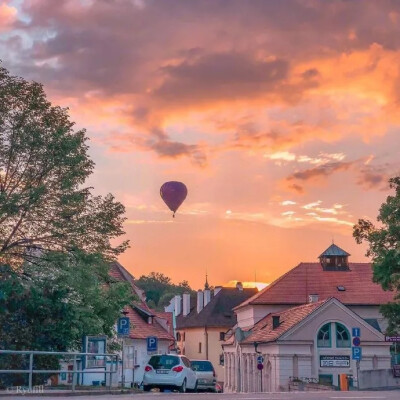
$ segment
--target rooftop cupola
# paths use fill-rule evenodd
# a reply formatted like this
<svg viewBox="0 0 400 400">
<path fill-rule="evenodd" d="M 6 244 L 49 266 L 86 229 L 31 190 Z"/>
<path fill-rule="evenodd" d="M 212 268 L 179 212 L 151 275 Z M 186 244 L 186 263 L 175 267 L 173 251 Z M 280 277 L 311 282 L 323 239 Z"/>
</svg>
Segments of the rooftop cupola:
<svg viewBox="0 0 400 400">
<path fill-rule="evenodd" d="M 333 243 L 319 256 L 319 258 L 322 266 L 325 271 L 344 271 L 349 270 L 348 257 L 351 255 Z"/>
</svg>

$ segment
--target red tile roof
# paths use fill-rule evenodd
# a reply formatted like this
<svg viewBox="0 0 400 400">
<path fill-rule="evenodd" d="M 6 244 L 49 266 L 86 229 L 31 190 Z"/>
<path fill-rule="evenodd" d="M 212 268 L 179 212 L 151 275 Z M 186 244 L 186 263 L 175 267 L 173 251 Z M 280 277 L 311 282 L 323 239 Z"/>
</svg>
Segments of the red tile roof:
<svg viewBox="0 0 400 400">
<path fill-rule="evenodd" d="M 290 305 L 303 304 L 308 302 L 308 295 L 313 294 L 317 294 L 320 300 L 326 299 L 333 296 L 346 305 L 379 305 L 384 304 L 393 300 L 394 296 L 393 292 L 385 291 L 377 284 L 372 281 L 372 268 L 370 263 L 349 263 L 349 271 L 324 271 L 320 263 L 300 263 L 299 265 L 288 272 L 251 298 L 239 305 L 237 309 L 249 304 L 253 305 L 260 304 L 286 304 Z M 346 291 L 338 291 L 338 286 L 343 286 Z"/>
<path fill-rule="evenodd" d="M 142 290 L 135 285 L 134 278 L 121 264 L 115 262 L 112 263 L 108 274 L 118 281 L 128 282 L 132 288 L 132 292 L 140 299 L 131 306 L 126 306 L 124 309 L 130 319 L 130 338 L 135 339 L 145 339 L 149 336 L 155 336 L 162 340 L 168 340 L 172 342 L 175 340 L 172 334 L 171 334 L 160 325 L 154 317 L 153 319 L 153 323 L 149 324 L 146 317 L 140 314 L 140 310 L 134 309 L 135 305 L 145 312 L 151 315 L 169 320 L 167 316 L 158 316 L 157 313 L 150 309 L 146 304 L 144 295 Z M 169 313 L 161 313 L 165 315 Z"/>
<path fill-rule="evenodd" d="M 131 326 L 130 333 L 130 338 L 135 339 L 145 339 L 150 336 L 156 336 L 159 340 L 163 340 L 174 341 L 173 335 L 169 334 L 154 318 L 152 324 L 150 324 L 146 321 L 143 318 L 135 309 L 129 306 L 125 308 L 128 318 L 129 316 Z"/>
<path fill-rule="evenodd" d="M 292 328 L 324 304 L 332 299 L 332 298 L 317 302 L 305 304 L 303 305 L 285 310 L 278 313 L 270 313 L 256 324 L 252 329 L 250 335 L 244 339 L 241 343 L 248 343 L 261 342 L 263 343 L 275 341 L 287 331 Z M 280 323 L 278 327 L 274 329 L 272 324 L 273 316 L 277 316 L 278 314 L 280 318 Z"/>
</svg>

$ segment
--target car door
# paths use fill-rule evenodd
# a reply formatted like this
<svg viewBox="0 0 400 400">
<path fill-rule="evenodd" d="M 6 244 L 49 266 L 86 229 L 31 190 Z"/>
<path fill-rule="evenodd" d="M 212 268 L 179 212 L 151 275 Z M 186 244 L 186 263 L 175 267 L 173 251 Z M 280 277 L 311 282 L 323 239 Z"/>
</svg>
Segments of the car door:
<svg viewBox="0 0 400 400">
<path fill-rule="evenodd" d="M 196 375 L 195 371 L 193 371 L 191 367 L 191 363 L 189 359 L 185 357 L 182 357 L 183 361 L 183 362 L 187 368 L 187 385 L 190 389 L 194 389 L 195 387 L 197 378 Z"/>
</svg>

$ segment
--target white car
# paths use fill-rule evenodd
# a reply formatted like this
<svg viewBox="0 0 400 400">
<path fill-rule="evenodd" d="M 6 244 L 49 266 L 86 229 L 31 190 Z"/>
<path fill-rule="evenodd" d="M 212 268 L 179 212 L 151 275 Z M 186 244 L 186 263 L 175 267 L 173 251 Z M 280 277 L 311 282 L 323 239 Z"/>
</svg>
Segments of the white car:
<svg viewBox="0 0 400 400">
<path fill-rule="evenodd" d="M 197 391 L 197 377 L 195 371 L 192 370 L 191 363 L 187 357 L 178 355 L 169 354 L 169 355 L 153 355 L 146 366 L 143 381 L 143 387 L 144 391 L 149 391 L 153 388 L 159 388 L 162 392 L 164 389 L 177 390 L 184 394 L 187 390 Z"/>
<path fill-rule="evenodd" d="M 211 362 L 207 360 L 191 360 L 191 364 L 192 368 L 195 372 L 197 377 L 197 390 L 203 390 L 217 392 L 218 390 L 216 386 L 217 382 L 216 381 L 216 374 L 213 366 Z"/>
</svg>

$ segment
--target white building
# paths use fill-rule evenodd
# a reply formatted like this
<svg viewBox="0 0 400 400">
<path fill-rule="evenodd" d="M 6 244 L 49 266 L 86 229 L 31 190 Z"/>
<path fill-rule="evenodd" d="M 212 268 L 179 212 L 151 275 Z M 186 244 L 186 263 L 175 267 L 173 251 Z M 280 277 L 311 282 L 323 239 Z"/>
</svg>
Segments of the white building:
<svg viewBox="0 0 400 400">
<path fill-rule="evenodd" d="M 360 371 L 390 368 L 390 344 L 385 342 L 382 332 L 386 329 L 386 323 L 379 310 L 379 306 L 393 300 L 393 293 L 383 291 L 380 286 L 372 282 L 372 272 L 371 265 L 367 263 L 348 263 L 348 254 L 334 244 L 320 255 L 320 263 L 302 263 L 278 279 L 262 291 L 235 308 L 238 324 L 224 344 L 225 370 L 225 391 L 236 392 L 283 391 L 288 389 L 289 382 L 295 378 L 300 378 L 338 385 L 340 373 L 352 375 L 355 387 L 357 383 L 357 373 L 356 364 L 352 357 L 352 328 L 361 328 L 362 361 L 360 363 Z M 264 357 L 262 373 L 257 368 L 257 358 L 260 354 Z"/>
</svg>

